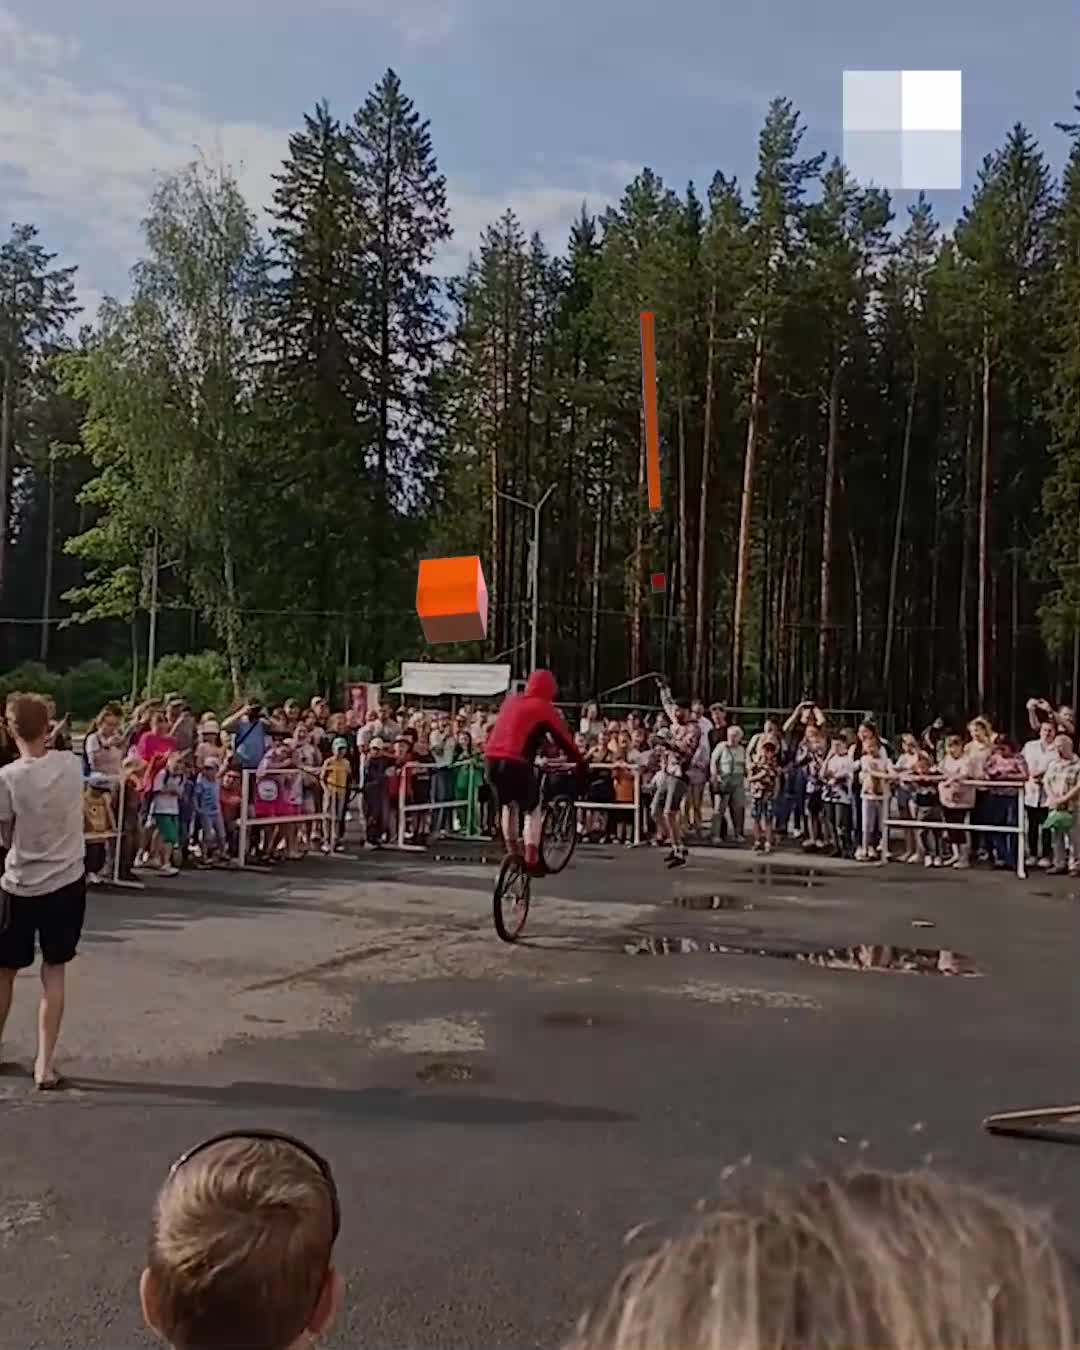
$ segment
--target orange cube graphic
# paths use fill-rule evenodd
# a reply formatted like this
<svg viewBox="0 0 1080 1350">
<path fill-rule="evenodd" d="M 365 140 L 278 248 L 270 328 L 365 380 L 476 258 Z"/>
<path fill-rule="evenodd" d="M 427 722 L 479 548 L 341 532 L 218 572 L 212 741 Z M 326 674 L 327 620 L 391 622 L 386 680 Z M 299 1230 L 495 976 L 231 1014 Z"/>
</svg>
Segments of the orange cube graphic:
<svg viewBox="0 0 1080 1350">
<path fill-rule="evenodd" d="M 488 593 L 479 556 L 420 560 L 419 564 L 416 605 L 426 640 L 434 644 L 484 639 L 486 635 L 488 611 Z"/>
</svg>

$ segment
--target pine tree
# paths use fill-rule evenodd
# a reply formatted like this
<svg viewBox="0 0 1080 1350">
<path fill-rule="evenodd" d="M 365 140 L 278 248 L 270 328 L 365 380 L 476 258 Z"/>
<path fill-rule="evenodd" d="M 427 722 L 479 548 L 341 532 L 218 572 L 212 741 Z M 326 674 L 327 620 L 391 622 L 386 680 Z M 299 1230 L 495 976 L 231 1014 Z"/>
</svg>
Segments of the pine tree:
<svg viewBox="0 0 1080 1350">
<path fill-rule="evenodd" d="M 1057 263 L 1052 300 L 1052 370 L 1049 411 L 1053 439 L 1043 494 L 1045 526 L 1037 542 L 1038 552 L 1055 585 L 1041 606 L 1040 616 L 1044 635 L 1052 651 L 1061 652 L 1070 637 L 1073 641 L 1072 699 L 1078 701 L 1076 643 L 1080 628 L 1080 122 L 1056 124 L 1071 139 L 1070 151 L 1063 175 L 1060 205 L 1052 227 Z M 1074 110 L 1080 114 L 1080 90 Z"/>
<path fill-rule="evenodd" d="M 282 634 L 283 639 L 315 652 L 324 688 L 337 664 L 348 634 L 348 623 L 325 614 L 365 613 L 385 603 L 370 576 L 369 545 L 375 514 L 373 474 L 368 462 L 375 435 L 370 415 L 371 391 L 364 372 L 366 235 L 347 135 L 322 102 L 289 141 L 289 154 L 275 180 L 272 232 L 276 269 L 269 310 L 270 362 L 263 379 L 260 414 L 268 423 L 264 442 L 274 450 L 266 469 L 272 484 L 288 504 L 290 525 L 280 541 L 279 561 L 291 571 L 290 599 L 300 614 Z"/>
<path fill-rule="evenodd" d="M 759 141 L 759 153 L 754 192 L 754 209 L 750 227 L 753 267 L 747 286 L 752 316 L 753 347 L 742 481 L 732 617 L 731 700 L 740 702 L 745 656 L 745 626 L 748 603 L 757 460 L 766 412 L 768 359 L 774 330 L 783 315 L 788 297 L 789 281 L 803 216 L 805 189 L 819 174 L 825 156 L 820 154 L 803 160 L 798 157 L 805 132 L 799 114 L 786 99 L 772 102 Z"/>
<path fill-rule="evenodd" d="M 32 225 L 13 225 L 9 239 L 0 246 L 0 599 L 5 592 L 9 543 L 12 531 L 11 489 L 16 447 L 18 416 L 28 380 L 47 346 L 61 334 L 67 322 L 79 311 L 74 294 L 75 267 L 53 268 L 56 255 L 48 252 L 38 241 L 38 231 Z"/>
<path fill-rule="evenodd" d="M 409 596 L 416 576 L 405 560 L 415 556 L 417 531 L 445 443 L 438 398 L 439 354 L 445 331 L 438 280 L 432 269 L 437 248 L 451 236 L 445 179 L 438 171 L 428 124 L 421 120 L 395 72 L 389 69 L 347 127 L 351 174 L 365 233 L 361 297 L 364 340 L 357 368 L 367 394 L 362 414 L 371 420 L 373 436 L 374 502 L 370 537 L 371 587 L 375 594 Z M 388 653 L 388 632 L 383 612 L 377 610 L 369 629 L 370 659 L 379 679 Z"/>
</svg>

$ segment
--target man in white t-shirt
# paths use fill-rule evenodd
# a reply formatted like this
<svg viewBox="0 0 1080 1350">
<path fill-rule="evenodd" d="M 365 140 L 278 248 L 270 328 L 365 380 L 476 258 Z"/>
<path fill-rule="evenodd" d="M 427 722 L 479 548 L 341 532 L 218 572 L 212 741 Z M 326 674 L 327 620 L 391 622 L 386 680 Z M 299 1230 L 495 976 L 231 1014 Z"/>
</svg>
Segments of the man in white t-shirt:
<svg viewBox="0 0 1080 1350">
<path fill-rule="evenodd" d="M 0 1036 L 9 1014 L 17 972 L 33 965 L 36 944 L 40 944 L 42 995 L 34 1079 L 40 1091 L 64 1086 L 53 1062 L 64 1009 L 65 967 L 76 955 L 84 921 L 86 891 L 82 769 L 76 754 L 48 749 L 49 715 L 45 701 L 36 695 L 15 695 L 7 703 L 7 720 L 21 757 L 0 770 L 0 835 L 8 849 L 1 881 L 3 920 L 0 924 Z"/>
</svg>

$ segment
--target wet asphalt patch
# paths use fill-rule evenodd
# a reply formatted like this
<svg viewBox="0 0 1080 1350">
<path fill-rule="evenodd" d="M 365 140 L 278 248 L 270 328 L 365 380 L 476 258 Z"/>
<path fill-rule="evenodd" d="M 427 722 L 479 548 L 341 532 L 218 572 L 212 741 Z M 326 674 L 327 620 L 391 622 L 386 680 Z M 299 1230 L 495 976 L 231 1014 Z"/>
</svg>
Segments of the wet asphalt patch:
<svg viewBox="0 0 1080 1350">
<path fill-rule="evenodd" d="M 835 970 L 971 977 L 983 974 L 970 956 L 947 949 L 903 947 L 884 944 L 861 944 L 853 946 L 818 946 L 799 948 L 779 948 L 731 945 L 704 938 L 674 935 L 642 937 L 623 943 L 624 954 L 635 956 L 668 956 L 706 954 L 748 956 L 791 961 Z"/>
</svg>

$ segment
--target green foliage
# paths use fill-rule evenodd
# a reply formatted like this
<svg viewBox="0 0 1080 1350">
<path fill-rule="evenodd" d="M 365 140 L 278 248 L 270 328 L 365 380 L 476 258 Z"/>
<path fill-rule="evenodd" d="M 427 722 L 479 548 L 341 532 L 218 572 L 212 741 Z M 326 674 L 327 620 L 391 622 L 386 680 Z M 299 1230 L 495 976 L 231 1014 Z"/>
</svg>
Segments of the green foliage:
<svg viewBox="0 0 1080 1350">
<path fill-rule="evenodd" d="M 105 703 L 125 701 L 129 695 L 131 678 L 129 670 L 112 666 L 101 660 L 91 659 L 62 674 L 50 670 L 40 663 L 29 662 L 0 675 L 0 698 L 14 692 L 37 693 L 54 699 L 59 712 L 79 721 L 86 721 L 96 716 Z"/>
<path fill-rule="evenodd" d="M 150 692 L 154 697 L 163 698 L 172 693 L 178 693 L 188 700 L 196 714 L 211 711 L 223 716 L 233 705 L 231 686 L 227 662 L 220 652 L 207 651 L 199 654 L 165 656 L 155 666 Z"/>
</svg>

